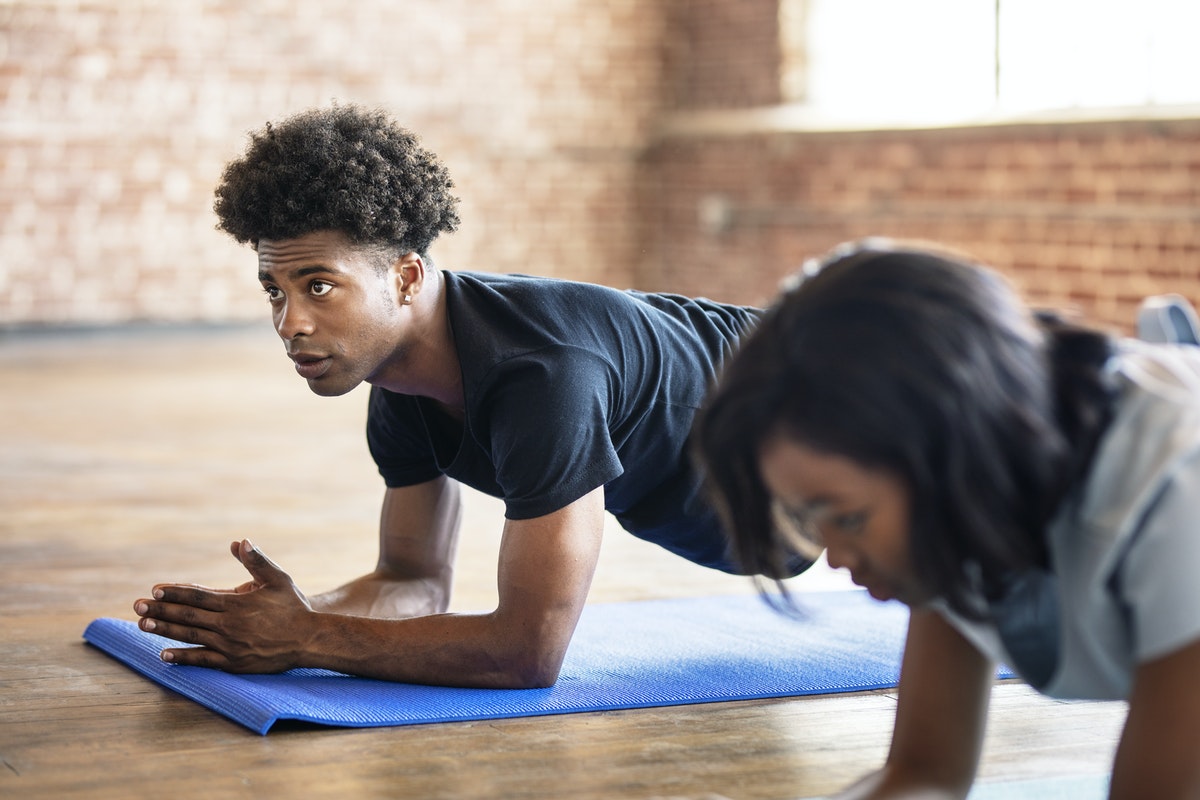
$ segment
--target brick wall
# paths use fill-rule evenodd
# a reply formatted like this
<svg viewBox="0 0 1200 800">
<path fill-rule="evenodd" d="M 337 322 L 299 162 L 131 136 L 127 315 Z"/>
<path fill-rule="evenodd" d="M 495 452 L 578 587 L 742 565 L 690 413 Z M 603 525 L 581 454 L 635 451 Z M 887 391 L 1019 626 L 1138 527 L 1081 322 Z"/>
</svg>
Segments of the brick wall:
<svg viewBox="0 0 1200 800">
<path fill-rule="evenodd" d="M 386 106 L 449 163 L 462 199 L 462 228 L 433 248 L 440 266 L 519 271 L 631 284 L 634 280 L 633 195 L 636 159 L 660 100 L 662 19 L 658 4 L 636 0 L 527 2 L 523 0 L 359 0 L 335 5 L 321 0 L 12 0 L 0 4 L 0 326 L 138 320 L 211 320 L 261 318 L 266 312 L 254 278 L 254 256 L 215 231 L 210 195 L 224 163 L 243 149 L 246 132 L 273 118 L 334 100 Z"/>
<path fill-rule="evenodd" d="M 1160 120 L 856 133 L 747 132 L 741 135 L 674 132 L 648 151 L 644 162 L 642 282 L 646 287 L 712 295 L 743 302 L 762 302 L 773 294 L 781 278 L 807 258 L 845 240 L 874 235 L 931 240 L 962 249 L 1002 269 L 1036 304 L 1077 310 L 1097 322 L 1128 331 L 1143 296 L 1179 291 L 1200 306 L 1200 120 Z"/>
<path fill-rule="evenodd" d="M 664 108 L 672 109 L 703 108 L 744 108 L 773 105 L 781 101 L 780 81 L 781 55 L 779 28 L 779 0 L 667 0 L 667 36 L 664 40 L 665 74 Z"/>
<path fill-rule="evenodd" d="M 1006 270 L 1039 304 L 1072 305 L 1106 323 L 1126 326 L 1143 294 L 1178 290 L 1200 305 L 1200 121 L 1161 121 L 857 133 L 804 133 L 751 124 L 713 135 L 678 122 L 692 112 L 755 115 L 781 99 L 778 0 L 405 0 L 359 0 L 334 7 L 323 0 L 10 0 L 0 3 L 0 326 L 142 320 L 235 320 L 264 318 L 266 311 L 254 278 L 254 256 L 215 231 L 210 195 L 223 164 L 242 150 L 245 132 L 279 116 L 333 100 L 386 106 L 447 161 L 462 197 L 462 228 L 433 247 L 439 266 L 541 274 L 765 303 L 780 277 L 808 256 L 846 239 L 870 234 L 928 238 L 966 249 Z"/>
</svg>

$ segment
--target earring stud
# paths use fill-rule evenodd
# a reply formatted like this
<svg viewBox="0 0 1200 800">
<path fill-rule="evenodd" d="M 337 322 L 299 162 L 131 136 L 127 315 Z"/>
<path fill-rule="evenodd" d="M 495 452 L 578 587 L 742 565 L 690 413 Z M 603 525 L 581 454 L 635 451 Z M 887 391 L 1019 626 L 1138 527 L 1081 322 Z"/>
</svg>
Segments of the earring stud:
<svg viewBox="0 0 1200 800">
<path fill-rule="evenodd" d="M 403 304 L 408 305 L 406 304 L 411 304 L 412 299 L 412 295 L 405 294 L 403 297 Z"/>
</svg>

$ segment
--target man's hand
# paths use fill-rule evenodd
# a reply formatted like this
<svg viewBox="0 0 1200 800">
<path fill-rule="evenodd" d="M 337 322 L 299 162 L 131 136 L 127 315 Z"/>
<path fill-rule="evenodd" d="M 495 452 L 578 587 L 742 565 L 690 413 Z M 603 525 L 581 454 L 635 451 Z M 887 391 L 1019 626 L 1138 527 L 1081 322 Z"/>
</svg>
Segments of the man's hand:
<svg viewBox="0 0 1200 800">
<path fill-rule="evenodd" d="M 252 580 L 230 590 L 219 590 L 193 585 L 161 584 L 153 587 L 153 599 L 139 599 L 134 607 L 141 629 L 199 647 L 165 649 L 161 655 L 165 662 L 215 668 L 232 672 L 251 673 L 281 672 L 297 666 L 314 613 L 305 597 L 296 587 L 290 577 L 253 546 L 248 540 L 231 543 L 231 552 L 250 573 Z"/>
<path fill-rule="evenodd" d="M 295 667 L 322 668 L 369 678 L 434 685 L 491 688 L 530 688 L 550 686 L 555 680 L 584 604 L 599 554 L 603 530 L 603 486 L 550 514 L 530 519 L 506 520 L 500 547 L 496 609 L 486 613 L 446 613 L 442 610 L 452 575 L 447 562 L 457 528 L 456 504 L 447 504 L 446 522 L 422 539 L 416 526 L 388 524 L 404 516 L 403 500 L 441 487 L 437 480 L 414 488 L 391 489 L 385 507 L 380 566 L 366 583 L 354 582 L 352 590 L 370 589 L 375 576 L 400 591 L 371 616 L 330 612 L 330 596 L 322 596 L 315 607 L 297 590 L 290 577 L 246 542 L 234 543 L 233 552 L 253 579 L 231 591 L 188 585 L 156 585 L 153 600 L 141 599 L 134 605 L 143 629 L 200 647 L 167 648 L 162 655 L 168 662 L 217 668 L 233 672 L 276 672 Z M 438 613 L 397 617 L 415 611 L 418 599 Z"/>
</svg>

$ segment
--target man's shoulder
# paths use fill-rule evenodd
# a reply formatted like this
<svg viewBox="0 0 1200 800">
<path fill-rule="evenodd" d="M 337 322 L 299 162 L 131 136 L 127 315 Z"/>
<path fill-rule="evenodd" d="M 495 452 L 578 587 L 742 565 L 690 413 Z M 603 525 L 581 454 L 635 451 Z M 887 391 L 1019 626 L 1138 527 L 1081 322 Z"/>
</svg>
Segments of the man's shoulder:
<svg viewBox="0 0 1200 800">
<path fill-rule="evenodd" d="M 574 344 L 591 338 L 599 331 L 629 330 L 642 324 L 636 301 L 628 292 L 591 283 L 513 273 L 496 274 L 465 271 L 446 275 L 447 308 L 453 330 L 459 337 L 460 356 L 471 354 L 488 356 L 533 350 L 556 344 Z"/>
<path fill-rule="evenodd" d="M 569 305 L 573 302 L 608 301 L 643 311 L 677 314 L 682 310 L 696 311 L 709 315 L 722 315 L 753 322 L 762 316 L 763 308 L 722 302 L 703 297 L 693 297 L 671 292 L 656 292 L 630 288 L 620 288 L 589 282 L 519 273 L 490 273 L 466 270 L 460 271 L 443 271 L 449 293 L 461 301 L 471 296 L 486 299 L 489 295 L 510 300 L 528 298 L 538 300 L 557 299 Z"/>
<path fill-rule="evenodd" d="M 443 270 L 442 274 L 449 292 L 454 296 L 475 295 L 486 296 L 493 293 L 504 297 L 525 296 L 584 295 L 629 294 L 629 292 L 598 284 L 561 278 L 549 277 L 516 272 L 495 273 L 469 270 Z"/>
<path fill-rule="evenodd" d="M 613 288 L 589 283 L 516 274 L 460 272 L 446 278 L 448 314 L 465 375 L 481 371 L 519 355 L 556 349 L 585 349 L 599 357 L 624 365 L 619 371 L 643 372 L 639 364 L 677 363 L 692 364 L 699 378 L 706 381 L 715 361 L 720 361 L 759 320 L 760 310 L 674 294 Z"/>
</svg>

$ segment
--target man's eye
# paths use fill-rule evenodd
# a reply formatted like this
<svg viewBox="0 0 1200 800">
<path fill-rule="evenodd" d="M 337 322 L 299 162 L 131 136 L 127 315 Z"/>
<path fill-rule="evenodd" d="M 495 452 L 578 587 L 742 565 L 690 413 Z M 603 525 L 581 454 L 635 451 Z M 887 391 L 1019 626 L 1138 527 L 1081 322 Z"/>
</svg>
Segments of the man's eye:
<svg viewBox="0 0 1200 800">
<path fill-rule="evenodd" d="M 281 293 L 277 286 L 264 286 L 263 291 L 269 301 L 273 302 L 281 298 Z"/>
<path fill-rule="evenodd" d="M 322 296 L 329 293 L 333 287 L 331 284 L 321 281 L 315 281 L 310 287 L 310 292 L 315 296 Z"/>
</svg>

